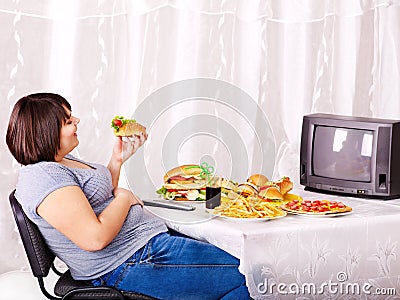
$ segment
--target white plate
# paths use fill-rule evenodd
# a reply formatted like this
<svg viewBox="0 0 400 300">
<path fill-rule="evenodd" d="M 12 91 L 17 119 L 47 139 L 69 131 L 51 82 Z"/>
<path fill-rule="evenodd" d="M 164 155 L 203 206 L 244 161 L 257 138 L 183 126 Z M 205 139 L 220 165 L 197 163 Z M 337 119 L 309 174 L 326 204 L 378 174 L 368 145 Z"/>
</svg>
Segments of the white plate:
<svg viewBox="0 0 400 300">
<path fill-rule="evenodd" d="M 177 200 L 171 199 L 173 200 L 167 200 L 165 201 L 169 201 L 177 203 L 191 203 L 189 204 L 196 203 L 204 203 L 207 201 L 205 200 Z"/>
<path fill-rule="evenodd" d="M 213 209 L 206 209 L 207 212 L 212 215 L 219 218 L 234 222 L 243 223 L 250 223 L 263 222 L 267 221 L 281 218 L 286 216 L 287 214 L 288 213 L 284 212 L 284 215 L 273 217 L 253 218 L 239 218 L 226 216 L 219 214 L 214 213 L 212 210 Z"/>
<path fill-rule="evenodd" d="M 204 203 L 207 201 L 205 200 L 183 200 L 167 199 L 160 195 L 158 195 L 154 197 L 148 197 L 152 199 L 157 199 L 161 201 L 164 201 L 178 203 L 190 203 L 188 204 L 195 203 Z"/>
<path fill-rule="evenodd" d="M 280 207 L 288 213 L 290 214 L 302 216 L 311 217 L 316 217 L 327 218 L 343 216 L 347 215 L 352 213 L 352 211 L 344 212 L 338 212 L 332 213 L 334 212 L 328 213 L 324 213 L 326 214 L 320 213 L 314 213 L 298 212 L 286 209 L 284 207 Z"/>
</svg>

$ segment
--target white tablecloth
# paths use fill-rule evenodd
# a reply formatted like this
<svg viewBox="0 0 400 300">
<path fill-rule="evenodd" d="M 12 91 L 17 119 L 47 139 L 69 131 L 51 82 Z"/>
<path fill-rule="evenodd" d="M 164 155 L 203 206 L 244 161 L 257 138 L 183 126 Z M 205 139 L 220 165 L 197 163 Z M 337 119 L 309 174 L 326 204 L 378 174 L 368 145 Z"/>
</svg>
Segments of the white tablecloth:
<svg viewBox="0 0 400 300">
<path fill-rule="evenodd" d="M 195 204 L 197 208 L 192 212 L 188 212 L 150 207 L 151 212 L 165 219 L 170 227 L 194 238 L 207 241 L 223 249 L 240 259 L 240 270 L 246 277 L 248 287 L 253 298 L 258 299 L 400 299 L 400 199 L 386 201 L 324 195 L 302 191 L 299 194 L 308 199 L 324 199 L 339 200 L 353 208 L 353 213 L 339 217 L 312 217 L 289 215 L 281 219 L 262 222 L 235 222 L 217 218 L 211 218 L 204 210 L 204 204 Z"/>
</svg>

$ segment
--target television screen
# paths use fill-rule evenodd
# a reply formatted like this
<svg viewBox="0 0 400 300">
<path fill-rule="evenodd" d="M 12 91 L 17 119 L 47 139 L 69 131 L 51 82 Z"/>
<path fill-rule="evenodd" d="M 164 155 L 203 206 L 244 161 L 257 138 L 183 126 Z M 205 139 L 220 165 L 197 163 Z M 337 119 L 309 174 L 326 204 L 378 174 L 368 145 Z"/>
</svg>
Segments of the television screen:
<svg viewBox="0 0 400 300">
<path fill-rule="evenodd" d="M 305 115 L 303 119 L 300 150 L 300 184 L 304 185 L 306 190 L 343 195 L 350 195 L 364 198 L 385 199 L 392 199 L 400 197 L 400 146 L 400 120 L 396 120 L 317 113 Z"/>
<path fill-rule="evenodd" d="M 342 128 L 326 126 L 315 126 L 314 138 L 313 143 L 312 161 L 313 175 L 344 180 L 367 182 L 371 182 L 371 158 L 373 146 L 373 132 L 369 130 L 365 130 L 348 128 Z"/>
</svg>

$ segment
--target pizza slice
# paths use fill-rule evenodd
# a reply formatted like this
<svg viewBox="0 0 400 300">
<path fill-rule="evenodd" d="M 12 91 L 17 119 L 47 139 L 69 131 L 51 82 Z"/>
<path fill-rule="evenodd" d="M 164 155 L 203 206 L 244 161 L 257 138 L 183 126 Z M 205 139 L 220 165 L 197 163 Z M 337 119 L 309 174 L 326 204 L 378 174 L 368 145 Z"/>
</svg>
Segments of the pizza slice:
<svg viewBox="0 0 400 300">
<path fill-rule="evenodd" d="M 282 209 L 286 210 L 286 211 L 298 214 L 323 215 L 335 214 L 342 213 L 351 212 L 352 208 L 346 205 L 339 201 L 319 200 L 300 200 L 296 199 L 282 205 Z"/>
</svg>

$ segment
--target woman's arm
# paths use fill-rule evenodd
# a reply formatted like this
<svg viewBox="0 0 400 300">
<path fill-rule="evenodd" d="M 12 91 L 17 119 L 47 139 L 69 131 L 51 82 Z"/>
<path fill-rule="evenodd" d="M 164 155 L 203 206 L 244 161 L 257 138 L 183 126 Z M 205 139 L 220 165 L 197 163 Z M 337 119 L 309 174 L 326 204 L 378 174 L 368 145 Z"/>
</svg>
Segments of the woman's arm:
<svg viewBox="0 0 400 300">
<path fill-rule="evenodd" d="M 134 154 L 137 150 L 139 148 L 143 145 L 147 138 L 147 134 L 142 134 L 138 136 L 132 136 L 123 141 L 122 137 L 117 137 L 114 145 L 112 155 L 109 162 L 108 166 L 107 166 L 111 174 L 112 178 L 112 183 L 114 188 L 118 186 L 119 179 L 121 168 L 123 163 Z"/>
<path fill-rule="evenodd" d="M 120 230 L 125 220 L 131 206 L 137 204 L 142 204 L 141 200 L 128 190 L 117 187 L 114 191 L 115 197 L 99 216 L 96 216 L 86 197 L 80 188 L 76 186 L 68 186 L 59 189 L 49 194 L 37 208 L 38 214 L 46 220 L 51 225 L 63 234 L 78 246 L 83 249 L 89 251 L 95 251 L 103 249 L 113 240 Z"/>
<path fill-rule="evenodd" d="M 116 142 L 114 146 L 113 153 L 111 157 L 107 167 L 110 172 L 112 179 L 112 185 L 114 188 L 118 186 L 121 168 L 123 163 L 122 160 L 122 150 L 121 151 L 116 150 L 116 148 L 121 147 L 121 150 L 122 148 L 122 143 L 123 143 L 120 137 L 118 137 Z"/>
</svg>

